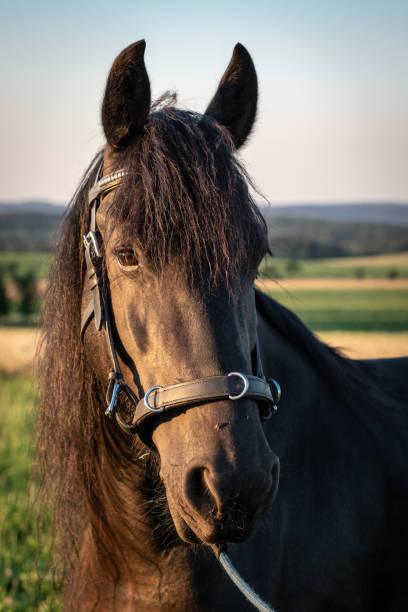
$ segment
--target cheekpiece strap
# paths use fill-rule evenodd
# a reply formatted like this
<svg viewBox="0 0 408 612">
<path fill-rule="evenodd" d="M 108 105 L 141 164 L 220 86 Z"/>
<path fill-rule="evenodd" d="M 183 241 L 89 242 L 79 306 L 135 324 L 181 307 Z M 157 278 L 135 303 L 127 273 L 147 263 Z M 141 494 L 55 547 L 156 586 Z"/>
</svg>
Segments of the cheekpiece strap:
<svg viewBox="0 0 408 612">
<path fill-rule="evenodd" d="M 102 262 L 102 244 L 100 236 L 97 230 L 96 215 L 101 196 L 102 197 L 122 183 L 128 174 L 127 170 L 121 169 L 105 176 L 101 178 L 103 167 L 103 160 L 98 169 L 94 185 L 90 190 L 88 196 L 88 201 L 91 208 L 90 213 L 90 223 L 88 233 L 83 238 L 85 249 L 85 257 L 87 269 L 87 274 L 91 281 L 92 300 L 88 305 L 82 317 L 81 324 L 81 339 L 93 317 L 97 331 L 101 331 L 105 318 L 103 299 L 103 278 L 101 266 Z"/>
</svg>

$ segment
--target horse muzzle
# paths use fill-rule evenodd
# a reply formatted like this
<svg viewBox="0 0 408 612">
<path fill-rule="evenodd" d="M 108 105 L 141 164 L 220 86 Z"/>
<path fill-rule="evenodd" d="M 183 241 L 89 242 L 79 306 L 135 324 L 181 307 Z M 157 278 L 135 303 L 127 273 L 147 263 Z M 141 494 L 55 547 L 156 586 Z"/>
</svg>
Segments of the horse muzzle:
<svg viewBox="0 0 408 612">
<path fill-rule="evenodd" d="M 178 419 L 184 431 L 184 449 L 178 449 L 168 444 L 169 436 L 154 436 L 161 458 L 161 476 L 165 484 L 169 508 L 178 534 L 184 541 L 219 545 L 228 542 L 238 542 L 248 537 L 254 527 L 256 520 L 272 502 L 276 494 L 279 480 L 279 460 L 271 450 L 264 436 L 254 402 L 243 401 L 241 423 L 230 424 L 226 418 L 221 418 L 214 424 L 212 419 L 210 406 L 194 408 L 164 424 L 163 428 L 176 428 Z M 195 424 L 186 428 L 186 422 L 194 418 Z M 218 411 L 225 416 L 222 406 L 228 402 L 221 402 Z M 202 414 L 206 417 L 207 423 L 203 423 Z M 242 420 L 247 426 L 243 431 Z M 201 414 L 193 414 L 201 408 Z"/>
</svg>

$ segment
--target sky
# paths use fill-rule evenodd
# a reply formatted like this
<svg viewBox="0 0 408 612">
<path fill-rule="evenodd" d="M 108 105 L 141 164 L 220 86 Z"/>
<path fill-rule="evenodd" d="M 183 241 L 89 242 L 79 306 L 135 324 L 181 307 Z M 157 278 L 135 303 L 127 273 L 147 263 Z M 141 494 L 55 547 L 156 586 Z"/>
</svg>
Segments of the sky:
<svg viewBox="0 0 408 612">
<path fill-rule="evenodd" d="M 89 160 L 105 144 L 99 113 L 107 75 L 115 56 L 129 44 L 144 37 L 147 44 L 145 59 L 154 98 L 169 89 L 178 92 L 180 106 L 203 112 L 229 62 L 235 42 L 243 43 L 252 55 L 258 75 L 260 93 L 257 122 L 250 140 L 238 153 L 261 192 L 273 203 L 318 203 L 372 201 L 408 202 L 408 2 L 404 0 L 383 1 L 371 0 L 272 0 L 234 1 L 208 0 L 204 2 L 119 0 L 112 2 L 25 0 L 1 0 L 0 50 L 1 54 L 0 139 L 0 201 L 44 200 L 62 204 L 69 201 Z"/>
</svg>

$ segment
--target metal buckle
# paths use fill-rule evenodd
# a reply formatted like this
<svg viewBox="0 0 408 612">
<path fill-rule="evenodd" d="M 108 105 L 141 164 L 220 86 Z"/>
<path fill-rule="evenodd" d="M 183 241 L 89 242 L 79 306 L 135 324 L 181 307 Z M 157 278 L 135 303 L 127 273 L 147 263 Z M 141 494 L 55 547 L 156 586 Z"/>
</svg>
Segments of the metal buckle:
<svg viewBox="0 0 408 612">
<path fill-rule="evenodd" d="M 243 374 L 239 372 L 231 372 L 226 376 L 230 377 L 232 376 L 236 376 L 240 378 L 244 383 L 244 387 L 242 391 L 238 394 L 234 396 L 230 395 L 228 396 L 230 400 L 236 400 L 240 399 L 245 396 L 248 390 L 249 386 L 249 382 L 246 376 Z"/>
<path fill-rule="evenodd" d="M 149 403 L 149 396 L 152 391 L 164 388 L 161 386 L 153 386 L 146 391 L 144 398 L 144 403 L 145 405 L 150 411 L 158 413 L 163 411 L 165 407 L 156 408 L 152 407 Z"/>
<path fill-rule="evenodd" d="M 273 401 L 273 412 L 277 412 L 278 408 L 277 405 L 279 402 L 281 398 L 281 388 L 279 384 L 276 380 L 272 378 L 268 378 L 267 380 L 272 393 Z M 272 384 L 275 388 L 276 394 L 276 399 L 274 396 L 274 391 L 272 388 Z"/>
<path fill-rule="evenodd" d="M 101 255 L 95 233 L 96 232 L 90 231 L 87 234 L 83 236 L 83 240 L 85 247 L 85 248 L 89 248 L 92 243 L 93 249 L 94 247 L 95 254 L 98 258 L 102 256 Z"/>
</svg>

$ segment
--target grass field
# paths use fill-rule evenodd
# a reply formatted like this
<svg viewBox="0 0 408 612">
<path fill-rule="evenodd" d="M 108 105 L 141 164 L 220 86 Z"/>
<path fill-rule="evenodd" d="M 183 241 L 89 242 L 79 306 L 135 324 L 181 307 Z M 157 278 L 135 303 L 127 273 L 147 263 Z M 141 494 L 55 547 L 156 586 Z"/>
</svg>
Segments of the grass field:
<svg viewBox="0 0 408 612">
<path fill-rule="evenodd" d="M 364 257 L 351 257 L 328 259 L 291 260 L 282 258 L 266 258 L 260 268 L 262 274 L 268 277 L 279 278 L 408 278 L 408 253 L 401 253 Z"/>
<path fill-rule="evenodd" d="M 33 362 L 38 336 L 38 329 L 25 327 L 21 328 L 10 327 L 12 328 L 4 328 L 0 327 L 0 370 L 9 374 L 24 372 L 27 375 L 33 374 L 34 367 Z"/>
<path fill-rule="evenodd" d="M 17 274 L 23 274 L 29 271 L 34 271 L 38 279 L 44 279 L 48 277 L 51 258 L 50 253 L 30 252 L 0 252 L 0 268 L 8 269 L 12 266 L 15 267 Z"/>
<path fill-rule="evenodd" d="M 272 289 L 268 286 L 268 293 L 284 305 L 292 310 L 309 326 L 315 331 L 339 330 L 350 331 L 408 331 L 408 289 L 376 289 L 375 285 L 370 289 L 311 289 L 285 290 L 285 283 L 282 281 L 282 288 Z"/>
<path fill-rule="evenodd" d="M 293 260 L 275 257 L 266 259 L 261 266 L 261 273 L 269 277 L 280 278 L 408 278 L 408 253 L 400 253 L 363 257 L 305 260 Z M 0 267 L 15 264 L 19 272 L 24 272 L 32 269 L 36 274 L 38 279 L 47 279 L 51 257 L 49 253 L 25 252 L 0 252 Z"/>
<path fill-rule="evenodd" d="M 51 582 L 49 571 L 51 560 L 49 552 L 49 524 L 42 532 L 42 554 L 37 558 L 38 543 L 37 532 L 37 512 L 29 501 L 28 489 L 30 468 L 33 451 L 33 424 L 36 389 L 33 377 L 0 373 L 0 415 L 2 431 L 0 438 L 0 612 L 46 611 L 59 609 L 57 601 L 52 595 Z M 35 486 L 31 485 L 31 497 L 35 498 Z"/>
<path fill-rule="evenodd" d="M 323 331 L 316 334 L 323 341 L 336 348 L 340 349 L 342 353 L 354 359 L 389 358 L 404 356 L 408 355 L 408 332 L 391 333 L 387 332 L 360 332 L 338 331 Z"/>
</svg>

